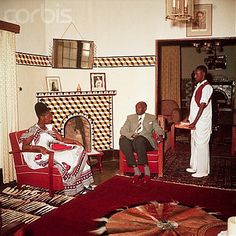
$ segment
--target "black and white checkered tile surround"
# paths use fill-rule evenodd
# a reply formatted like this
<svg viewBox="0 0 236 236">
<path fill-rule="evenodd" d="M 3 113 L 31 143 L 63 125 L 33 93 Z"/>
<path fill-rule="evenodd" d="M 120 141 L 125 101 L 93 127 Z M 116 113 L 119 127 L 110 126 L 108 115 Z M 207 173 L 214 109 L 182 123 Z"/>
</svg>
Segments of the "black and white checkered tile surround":
<svg viewBox="0 0 236 236">
<path fill-rule="evenodd" d="M 90 91 L 76 92 L 42 92 L 36 94 L 37 99 L 47 104 L 51 111 L 53 115 L 53 121 L 54 125 L 59 132 L 63 135 L 64 133 L 64 127 L 68 119 L 72 117 L 81 115 L 88 119 L 90 123 L 91 131 L 91 138 L 92 148 L 98 150 L 108 150 L 113 148 L 113 96 L 116 95 L 116 91 L 112 91 L 104 91 L 94 92 Z"/>
</svg>

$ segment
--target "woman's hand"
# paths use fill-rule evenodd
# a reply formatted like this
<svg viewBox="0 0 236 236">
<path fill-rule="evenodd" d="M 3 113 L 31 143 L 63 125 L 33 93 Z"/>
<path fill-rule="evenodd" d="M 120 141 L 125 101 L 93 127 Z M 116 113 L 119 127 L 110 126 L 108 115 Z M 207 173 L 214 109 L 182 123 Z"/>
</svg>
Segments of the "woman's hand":
<svg viewBox="0 0 236 236">
<path fill-rule="evenodd" d="M 79 146 L 83 146 L 84 145 L 79 142 L 80 141 L 74 140 L 74 144 L 75 144 Z"/>
<path fill-rule="evenodd" d="M 44 147 L 40 146 L 37 146 L 35 151 L 39 152 L 43 154 L 48 154 L 51 152 L 49 150 Z"/>
</svg>

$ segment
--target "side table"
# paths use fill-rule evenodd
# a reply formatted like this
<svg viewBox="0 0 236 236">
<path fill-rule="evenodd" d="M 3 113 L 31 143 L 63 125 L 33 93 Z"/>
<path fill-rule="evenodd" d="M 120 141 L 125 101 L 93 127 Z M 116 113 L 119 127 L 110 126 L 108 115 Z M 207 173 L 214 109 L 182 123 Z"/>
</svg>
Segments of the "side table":
<svg viewBox="0 0 236 236">
<path fill-rule="evenodd" d="M 89 152 L 88 154 L 87 152 L 88 158 L 88 160 L 90 165 L 93 170 L 100 170 L 98 171 L 102 172 L 102 156 L 105 154 L 102 152 Z M 92 160 L 93 159 L 97 160 L 96 161 L 95 165 Z"/>
<path fill-rule="evenodd" d="M 171 147 L 172 152 L 174 152 L 175 148 L 175 130 L 178 129 L 186 129 L 190 130 L 188 126 L 190 124 L 188 123 L 183 122 L 181 123 L 176 123 L 172 124 L 171 129 L 171 133 L 170 137 Z"/>
</svg>

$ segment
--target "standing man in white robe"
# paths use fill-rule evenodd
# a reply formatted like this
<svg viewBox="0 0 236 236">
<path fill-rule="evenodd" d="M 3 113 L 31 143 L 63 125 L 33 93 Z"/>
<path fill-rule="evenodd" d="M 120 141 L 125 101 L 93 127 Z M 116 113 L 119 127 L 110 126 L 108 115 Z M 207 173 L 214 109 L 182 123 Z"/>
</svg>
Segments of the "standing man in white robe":
<svg viewBox="0 0 236 236">
<path fill-rule="evenodd" d="M 206 79 L 207 69 L 204 65 L 199 65 L 195 70 L 194 77 L 198 83 L 192 97 L 190 107 L 189 123 L 189 127 L 191 130 L 191 149 L 190 168 L 187 168 L 186 171 L 192 173 L 192 177 L 203 177 L 207 176 L 210 172 L 210 158 L 209 143 L 212 127 L 212 109 L 211 96 L 213 92 L 213 89 Z"/>
</svg>

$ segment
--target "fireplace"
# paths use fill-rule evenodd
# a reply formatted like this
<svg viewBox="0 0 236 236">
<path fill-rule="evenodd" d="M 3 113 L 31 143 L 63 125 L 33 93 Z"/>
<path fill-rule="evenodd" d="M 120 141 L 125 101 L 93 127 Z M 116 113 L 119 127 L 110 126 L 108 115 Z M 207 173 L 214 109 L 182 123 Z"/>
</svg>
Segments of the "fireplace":
<svg viewBox="0 0 236 236">
<path fill-rule="evenodd" d="M 113 149 L 113 98 L 116 94 L 116 91 L 112 91 L 92 91 L 70 92 L 41 92 L 36 94 L 37 100 L 47 104 L 51 111 L 53 116 L 53 124 L 58 131 L 63 136 L 79 140 L 87 149 L 94 149 L 100 151 Z"/>
<path fill-rule="evenodd" d="M 228 80 L 228 78 L 226 77 L 220 76 L 220 78 L 215 78 L 212 82 L 212 86 L 214 90 L 212 95 L 213 115 L 213 127 L 216 131 L 218 129 L 220 125 L 232 125 L 233 116 L 234 100 L 235 86 L 235 82 L 232 80 Z"/>
<path fill-rule="evenodd" d="M 78 141 L 84 146 L 86 150 L 91 150 L 92 146 L 91 145 L 91 130 L 93 130 L 93 128 L 91 128 L 91 122 L 89 119 L 89 118 L 79 115 L 74 115 L 70 118 L 69 118 L 63 126 L 64 126 L 64 132 L 63 132 L 65 137 L 73 139 Z"/>
</svg>

